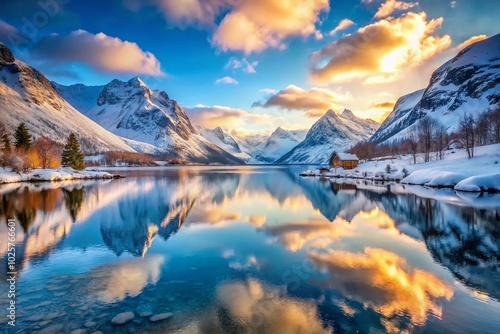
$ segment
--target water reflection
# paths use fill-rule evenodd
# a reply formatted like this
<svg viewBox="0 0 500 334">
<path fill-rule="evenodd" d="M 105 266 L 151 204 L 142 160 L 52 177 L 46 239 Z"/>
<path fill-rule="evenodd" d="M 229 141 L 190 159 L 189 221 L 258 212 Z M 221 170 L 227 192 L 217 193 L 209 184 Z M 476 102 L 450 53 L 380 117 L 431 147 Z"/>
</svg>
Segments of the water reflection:
<svg viewBox="0 0 500 334">
<path fill-rule="evenodd" d="M 301 168 L 243 168 L 239 169 L 190 167 L 186 168 L 130 171 L 128 177 L 122 180 L 10 185 L 0 188 L 0 237 L 6 237 L 6 218 L 15 217 L 20 227 L 17 234 L 18 269 L 22 285 L 43 284 L 53 273 L 64 272 L 70 282 L 67 289 L 78 303 L 102 302 L 109 315 L 146 305 L 154 312 L 179 312 L 171 321 L 155 324 L 138 320 L 130 326 L 140 331 L 146 328 L 153 333 L 178 330 L 190 333 L 232 332 L 263 333 L 319 333 L 412 331 L 427 325 L 434 332 L 445 332 L 453 325 L 477 327 L 486 332 L 500 323 L 491 319 L 484 320 L 484 314 L 500 310 L 500 252 L 499 195 L 464 200 L 450 190 L 439 191 L 359 181 L 323 180 L 300 178 L 298 172 Z M 55 289 L 47 295 L 36 292 L 28 304 L 61 298 Z M 98 317 L 82 303 L 78 317 Z M 114 330 L 105 316 L 97 329 L 105 332 Z M 0 243 L 3 276 L 5 272 L 6 244 Z M 60 304 L 66 309 L 68 325 L 74 315 L 66 304 Z M 21 320 L 20 330 L 33 328 Z M 33 309 L 48 313 L 51 309 L 47 306 Z"/>
</svg>

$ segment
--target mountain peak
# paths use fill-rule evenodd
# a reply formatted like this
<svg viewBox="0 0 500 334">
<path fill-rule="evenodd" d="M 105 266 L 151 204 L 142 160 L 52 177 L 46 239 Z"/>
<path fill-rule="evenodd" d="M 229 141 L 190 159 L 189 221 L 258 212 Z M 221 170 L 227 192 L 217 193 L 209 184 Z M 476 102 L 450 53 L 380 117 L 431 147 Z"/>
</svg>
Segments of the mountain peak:
<svg viewBox="0 0 500 334">
<path fill-rule="evenodd" d="M 355 116 L 352 111 L 348 109 L 344 109 L 344 110 L 341 115 L 345 117 L 355 117 Z"/>
<path fill-rule="evenodd" d="M 139 77 L 137 76 L 132 78 L 127 82 L 129 85 L 138 86 L 147 87 L 147 86 L 143 80 Z"/>
<path fill-rule="evenodd" d="M 5 44 L 1 43 L 0 44 L 0 64 L 3 64 L 12 63 L 15 61 L 15 57 L 13 55 L 11 51 Z"/>
</svg>

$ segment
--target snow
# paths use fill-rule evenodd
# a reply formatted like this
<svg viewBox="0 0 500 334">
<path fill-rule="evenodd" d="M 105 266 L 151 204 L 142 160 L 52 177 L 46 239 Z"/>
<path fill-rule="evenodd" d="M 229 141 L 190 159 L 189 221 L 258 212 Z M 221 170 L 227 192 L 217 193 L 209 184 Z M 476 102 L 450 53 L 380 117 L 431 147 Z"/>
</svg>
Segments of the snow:
<svg viewBox="0 0 500 334">
<path fill-rule="evenodd" d="M 493 190 L 500 191 L 500 173 L 492 173 L 494 174 L 479 175 L 466 178 L 461 181 L 456 185 L 454 189 L 460 191 L 476 192 L 483 191 Z"/>
<path fill-rule="evenodd" d="M 464 191 L 500 191 L 500 143 L 475 148 L 475 155 L 472 159 L 468 159 L 466 152 L 462 150 L 449 150 L 444 152 L 444 159 L 421 163 L 413 164 L 413 157 L 409 155 L 398 156 L 382 160 L 362 162 L 356 169 L 345 170 L 341 168 L 332 168 L 329 173 L 321 173 L 317 170 L 313 171 L 309 170 L 300 174 L 306 176 L 341 177 L 359 179 L 384 180 L 400 180 L 402 184 L 421 185 L 431 187 L 449 187 Z M 387 172 L 388 165 L 391 172 Z M 421 160 L 420 156 L 417 161 Z"/>
<path fill-rule="evenodd" d="M 84 179 L 110 179 L 115 177 L 114 175 L 107 172 L 98 171 L 89 169 L 78 171 L 71 168 L 43 169 L 35 169 L 27 173 L 16 173 L 7 168 L 0 168 L 0 184 L 8 183 L 21 182 L 51 181 L 79 180 Z"/>
<path fill-rule="evenodd" d="M 355 154 L 343 153 L 336 153 L 338 157 L 342 160 L 354 160 L 359 161 L 359 159 Z"/>
</svg>

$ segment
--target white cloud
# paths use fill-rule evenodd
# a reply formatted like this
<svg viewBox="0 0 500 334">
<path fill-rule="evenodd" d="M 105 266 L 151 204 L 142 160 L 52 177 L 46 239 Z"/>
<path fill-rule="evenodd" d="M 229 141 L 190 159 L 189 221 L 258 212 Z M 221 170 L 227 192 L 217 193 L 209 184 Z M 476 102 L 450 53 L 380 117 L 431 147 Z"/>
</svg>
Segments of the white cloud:
<svg viewBox="0 0 500 334">
<path fill-rule="evenodd" d="M 92 68 L 98 72 L 107 73 L 118 73 L 141 74 L 156 76 L 165 76 L 165 74 L 161 69 L 159 60 L 150 52 L 144 51 L 135 43 L 122 40 L 118 38 L 109 36 L 103 33 L 93 34 L 84 30 L 77 30 L 66 35 L 52 34 L 44 37 L 37 41 L 31 50 L 32 55 L 43 60 L 46 65 L 50 66 L 70 62 L 77 62 L 82 63 Z"/>
<path fill-rule="evenodd" d="M 227 76 L 224 77 L 219 79 L 218 79 L 214 82 L 217 84 L 233 84 L 235 85 L 239 83 L 237 80 L 231 77 Z"/>
<path fill-rule="evenodd" d="M 227 69 L 241 69 L 243 72 L 251 74 L 257 73 L 255 69 L 258 64 L 258 61 L 249 62 L 246 58 L 239 59 L 235 57 L 231 57 L 227 63 L 224 68 Z"/>
</svg>

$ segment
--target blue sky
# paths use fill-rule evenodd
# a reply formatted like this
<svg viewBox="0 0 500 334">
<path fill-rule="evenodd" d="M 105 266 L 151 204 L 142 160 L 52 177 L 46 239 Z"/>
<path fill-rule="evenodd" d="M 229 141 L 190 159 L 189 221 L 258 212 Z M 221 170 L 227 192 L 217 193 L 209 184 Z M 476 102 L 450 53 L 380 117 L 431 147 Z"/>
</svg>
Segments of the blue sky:
<svg viewBox="0 0 500 334">
<path fill-rule="evenodd" d="M 279 125 L 288 128 L 307 128 L 330 107 L 339 113 L 346 106 L 359 116 L 383 120 L 399 96 L 425 87 L 433 70 L 458 52 L 457 46 L 464 42 L 461 46 L 499 33 L 500 6 L 492 0 L 423 0 L 416 2 L 393 0 L 328 1 L 324 0 L 133 0 L 99 1 L 55 0 L 3 0 L 0 5 L 0 40 L 12 48 L 18 58 L 38 68 L 52 80 L 64 84 L 83 83 L 89 85 L 103 85 L 115 78 L 126 80 L 138 75 L 152 88 L 164 90 L 184 107 L 195 123 L 211 127 L 219 125 L 228 129 L 242 131 L 270 131 Z M 337 33 L 328 34 L 338 26 Z"/>
</svg>

